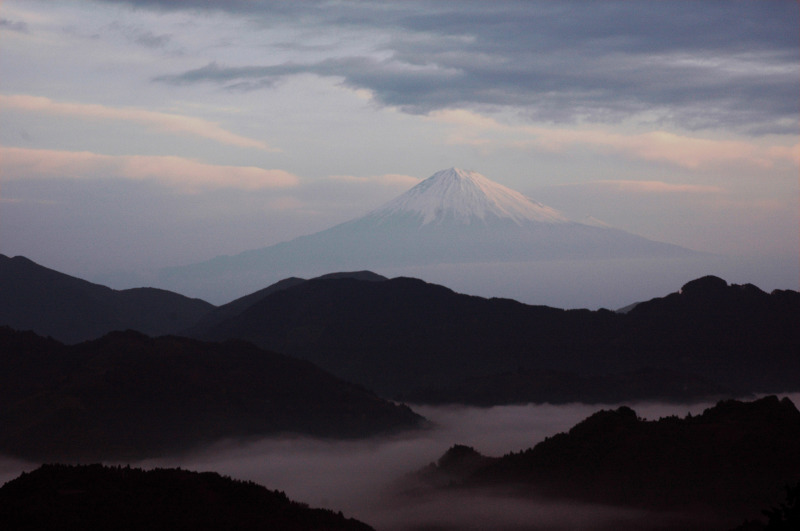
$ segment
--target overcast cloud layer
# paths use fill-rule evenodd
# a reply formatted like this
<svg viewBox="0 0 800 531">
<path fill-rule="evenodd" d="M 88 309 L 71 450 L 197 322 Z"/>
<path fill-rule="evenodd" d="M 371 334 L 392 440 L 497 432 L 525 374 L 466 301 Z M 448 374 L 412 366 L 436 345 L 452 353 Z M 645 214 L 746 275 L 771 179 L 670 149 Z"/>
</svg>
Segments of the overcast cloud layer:
<svg viewBox="0 0 800 531">
<path fill-rule="evenodd" d="M 298 2 L 169 0 L 5 0 L 0 13 L 0 253 L 24 255 L 56 269 L 122 286 L 135 284 L 148 269 L 200 261 L 284 241 L 362 215 L 439 170 L 453 166 L 471 169 L 581 220 L 587 219 L 683 246 L 747 259 L 737 280 L 765 282 L 764 288 L 797 288 L 799 239 L 800 6 L 791 0 L 725 2 L 655 1 L 455 1 Z"/>
<path fill-rule="evenodd" d="M 725 128 L 752 133 L 796 133 L 798 109 L 797 86 L 797 29 L 783 22 L 797 16 L 797 7 L 790 2 L 762 3 L 676 2 L 560 2 L 493 2 L 350 3 L 343 11 L 340 4 L 301 5 L 296 12 L 278 14 L 312 19 L 310 27 L 354 27 L 361 31 L 386 31 L 386 35 L 370 54 L 337 54 L 315 61 L 225 65 L 214 62 L 176 74 L 164 74 L 154 79 L 175 84 L 215 82 L 231 90 L 252 90 L 272 86 L 285 77 L 305 73 L 340 78 L 347 87 L 370 90 L 378 102 L 414 113 L 453 108 L 513 107 L 532 120 L 605 122 L 644 115 L 655 124 L 670 124 L 690 129 Z M 276 13 L 233 2 L 227 9 L 247 13 L 269 28 Z"/>
</svg>

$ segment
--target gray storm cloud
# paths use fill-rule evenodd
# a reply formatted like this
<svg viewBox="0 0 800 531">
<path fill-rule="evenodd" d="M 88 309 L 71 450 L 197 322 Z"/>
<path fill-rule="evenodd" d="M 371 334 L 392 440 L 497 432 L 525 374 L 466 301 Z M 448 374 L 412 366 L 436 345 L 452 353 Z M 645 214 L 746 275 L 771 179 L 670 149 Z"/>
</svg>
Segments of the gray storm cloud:
<svg viewBox="0 0 800 531">
<path fill-rule="evenodd" d="M 304 73 L 341 79 L 346 86 L 370 90 L 378 102 L 415 114 L 456 107 L 512 107 L 532 119 L 559 122 L 621 120 L 647 111 L 652 119 L 690 129 L 729 128 L 752 134 L 797 132 L 798 50 L 794 25 L 785 22 L 797 19 L 797 3 L 697 3 L 673 2 L 523 2 L 400 3 L 396 2 L 347 3 L 325 6 L 284 8 L 281 15 L 292 9 L 304 26 L 383 31 L 389 36 L 368 55 L 341 55 L 332 49 L 327 59 L 298 63 L 230 65 L 211 62 L 187 71 L 156 76 L 154 81 L 178 84 L 212 82 L 230 89 L 253 90 L 273 86 L 280 78 Z M 216 4 L 217 9 L 248 12 L 265 24 L 276 24 L 275 3 L 233 3 L 228 6 Z M 166 7 L 166 2 L 141 2 Z"/>
</svg>

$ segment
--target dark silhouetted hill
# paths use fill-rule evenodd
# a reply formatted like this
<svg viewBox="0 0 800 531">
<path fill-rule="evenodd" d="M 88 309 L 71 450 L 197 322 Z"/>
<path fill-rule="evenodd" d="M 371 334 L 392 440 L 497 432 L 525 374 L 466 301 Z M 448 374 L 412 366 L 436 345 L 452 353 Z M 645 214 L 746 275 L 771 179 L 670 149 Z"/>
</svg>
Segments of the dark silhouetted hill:
<svg viewBox="0 0 800 531">
<path fill-rule="evenodd" d="M 509 299 L 488 299 L 458 294 L 444 287 L 409 278 L 389 279 L 368 271 L 335 273 L 309 280 L 290 278 L 217 308 L 173 293 L 147 288 L 117 291 L 43 268 L 22 257 L 0 259 L 0 320 L 17 329 L 30 329 L 69 343 L 100 336 L 112 330 L 135 329 L 154 336 L 170 333 L 217 341 L 234 338 L 253 342 L 264 348 L 307 360 L 340 377 L 360 384 L 386 397 L 430 403 L 462 403 L 480 405 L 533 402 L 583 402 L 606 403 L 645 399 L 684 401 L 800 389 L 800 293 L 779 289 L 769 294 L 752 285 L 730 285 L 715 276 L 692 280 L 676 293 L 634 305 L 625 312 L 566 310 L 522 304 Z"/>
<path fill-rule="evenodd" d="M 161 335 L 179 332 L 194 324 L 215 306 L 201 300 L 189 298 L 172 292 L 153 288 L 138 288 L 118 291 L 49 269 L 20 256 L 12 258 L 0 254 L 0 324 L 20 330 L 31 330 L 41 335 L 50 336 L 67 343 L 74 343 L 99 337 L 113 330 L 135 329 L 149 335 Z"/>
<path fill-rule="evenodd" d="M 270 294 L 299 285 L 308 280 L 296 277 L 290 277 L 275 283 L 265 288 L 215 308 L 202 317 L 199 321 L 185 331 L 187 336 L 202 335 L 204 331 L 238 315 Z M 349 278 L 366 281 L 383 281 L 387 278 L 369 271 L 358 271 L 356 272 L 343 272 L 327 274 L 317 278 L 324 279 L 334 279 Z"/>
<path fill-rule="evenodd" d="M 414 479 L 435 487 L 488 487 L 507 490 L 521 496 L 545 496 L 671 512 L 698 518 L 697 529 L 730 529 L 745 520 L 760 517 L 763 509 L 774 506 L 784 499 L 784 487 L 800 482 L 800 413 L 789 399 L 771 396 L 751 402 L 723 401 L 698 416 L 670 417 L 649 421 L 638 418 L 634 410 L 627 407 L 597 412 L 565 433 L 548 438 L 530 449 L 496 458 L 485 457 L 457 446 L 448 451 L 440 460 L 414 475 Z"/>
<path fill-rule="evenodd" d="M 800 293 L 786 290 L 768 294 L 751 285 L 729 285 L 722 279 L 708 277 L 689 283 L 678 293 L 638 304 L 625 314 L 608 311 L 569 310 L 527 305 L 505 299 L 489 299 L 458 294 L 446 288 L 411 278 L 396 278 L 380 282 L 366 282 L 355 279 L 314 279 L 267 295 L 237 314 L 203 331 L 195 330 L 204 339 L 242 338 L 269 349 L 307 359 L 341 377 L 364 385 L 385 396 L 423 401 L 492 404 L 537 401 L 568 401 L 611 402 L 644 398 L 685 400 L 750 392 L 780 392 L 800 389 Z"/>
<path fill-rule="evenodd" d="M 364 437 L 418 427 L 423 419 L 407 408 L 383 400 L 358 385 L 347 383 L 306 362 L 263 350 L 243 341 L 212 343 L 171 336 L 151 338 L 134 331 L 114 332 L 99 339 L 70 346 L 26 332 L 0 327 L 0 453 L 36 460 L 140 458 L 181 451 L 224 438 L 247 438 L 291 432 L 322 437 L 345 438 Z"/>
<path fill-rule="evenodd" d="M 142 531 L 195 531 L 254 530 L 311 531 L 335 530 L 367 531 L 373 528 L 363 523 L 326 509 L 313 509 L 304 504 L 290 500 L 283 492 L 270 490 L 254 483 L 234 480 L 211 472 L 198 473 L 179 469 L 157 469 L 146 471 L 134 468 L 109 467 L 97 464 L 80 466 L 45 465 L 32 472 L 24 474 L 0 487 L 0 528 L 17 531 L 61 530 L 66 531 Z"/>
</svg>

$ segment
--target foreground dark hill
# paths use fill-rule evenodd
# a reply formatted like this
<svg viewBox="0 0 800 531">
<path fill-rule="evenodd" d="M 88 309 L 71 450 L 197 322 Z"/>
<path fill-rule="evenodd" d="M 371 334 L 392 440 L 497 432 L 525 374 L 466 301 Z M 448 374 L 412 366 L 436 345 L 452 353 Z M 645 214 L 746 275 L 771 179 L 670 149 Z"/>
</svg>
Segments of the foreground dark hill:
<svg viewBox="0 0 800 531">
<path fill-rule="evenodd" d="M 20 256 L 10 258 L 0 254 L 0 324 L 20 330 L 31 330 L 39 334 L 53 337 L 68 344 L 99 337 L 113 330 L 135 329 L 149 335 L 161 335 L 178 332 L 194 324 L 215 306 L 203 301 L 156 288 L 139 288 L 118 291 L 49 269 Z"/>
<path fill-rule="evenodd" d="M 800 414 L 791 401 L 770 396 L 753 402 L 724 401 L 696 416 L 663 418 L 656 421 L 643 421 L 628 407 L 597 412 L 565 433 L 548 438 L 530 449 L 496 458 L 485 457 L 465 446 L 454 446 L 438 461 L 413 476 L 414 480 L 438 489 L 449 488 L 457 494 L 462 488 L 491 488 L 509 491 L 520 496 L 562 498 L 655 510 L 651 524 L 666 516 L 672 517 L 674 529 L 728 530 L 747 519 L 759 519 L 762 510 L 779 504 L 785 497 L 784 487 L 800 482 Z"/>
<path fill-rule="evenodd" d="M 208 339 L 242 338 L 264 347 L 306 359 L 342 377 L 362 384 L 383 395 L 424 402 L 457 402 L 483 405 L 535 401 L 615 402 L 643 398 L 686 400 L 711 395 L 796 390 L 800 385 L 800 293 L 781 290 L 768 294 L 751 285 L 731 285 L 713 276 L 688 282 L 679 292 L 640 304 L 626 314 L 608 311 L 566 310 L 521 304 L 516 301 L 460 295 L 444 287 L 405 277 L 371 283 L 354 279 L 315 279 L 267 295 L 239 313 L 197 334 Z"/>
<path fill-rule="evenodd" d="M 304 504 L 289 500 L 284 493 L 270 490 L 250 482 L 236 481 L 211 472 L 200 473 L 177 469 L 158 469 L 147 471 L 139 469 L 87 465 L 83 466 L 45 465 L 30 473 L 26 473 L 0 487 L 0 529 L 21 531 L 40 531 L 57 529 L 66 531 L 147 530 L 157 531 L 190 530 L 194 531 L 253 530 L 313 531 L 318 530 L 369 531 L 372 527 L 326 509 L 313 509 Z"/>
<path fill-rule="evenodd" d="M 182 451 L 223 438 L 246 438 L 290 432 L 316 436 L 340 438 L 364 437 L 418 427 L 423 419 L 407 408 L 387 402 L 358 386 L 337 379 L 309 363 L 260 349 L 244 342 L 207 343 L 173 336 L 151 338 L 135 332 L 115 332 L 97 340 L 69 346 L 26 332 L 17 332 L 5 327 L 0 328 L 0 453 L 32 460 L 88 460 L 141 458 Z"/>
</svg>

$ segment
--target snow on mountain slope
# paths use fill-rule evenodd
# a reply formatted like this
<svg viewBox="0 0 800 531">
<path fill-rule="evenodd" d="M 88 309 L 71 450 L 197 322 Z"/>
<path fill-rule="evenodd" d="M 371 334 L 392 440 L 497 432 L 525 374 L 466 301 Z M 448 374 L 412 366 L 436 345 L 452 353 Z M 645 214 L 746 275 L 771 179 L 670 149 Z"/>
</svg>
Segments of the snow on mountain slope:
<svg viewBox="0 0 800 531">
<path fill-rule="evenodd" d="M 401 214 L 413 214 L 420 219 L 423 225 L 441 222 L 446 220 L 469 224 L 479 220 L 485 222 L 491 218 L 512 219 L 518 226 L 529 221 L 549 223 L 563 223 L 568 221 L 563 215 L 554 209 L 530 200 L 520 193 L 495 182 L 476 172 L 453 168 L 438 172 L 421 182 L 405 193 L 367 215 L 370 218 L 383 218 Z"/>
<path fill-rule="evenodd" d="M 162 270 L 156 283 L 161 287 L 211 300 L 229 301 L 290 276 L 310 277 L 336 271 L 374 270 L 381 271 L 433 266 L 475 264 L 528 263 L 546 261 L 585 261 L 685 257 L 693 255 L 692 251 L 669 244 L 650 240 L 618 229 L 571 221 L 554 209 L 529 200 L 523 195 L 474 172 L 452 168 L 438 172 L 395 199 L 365 215 L 318 232 L 260 249 L 255 249 L 232 256 L 220 256 L 201 263 Z"/>
</svg>

